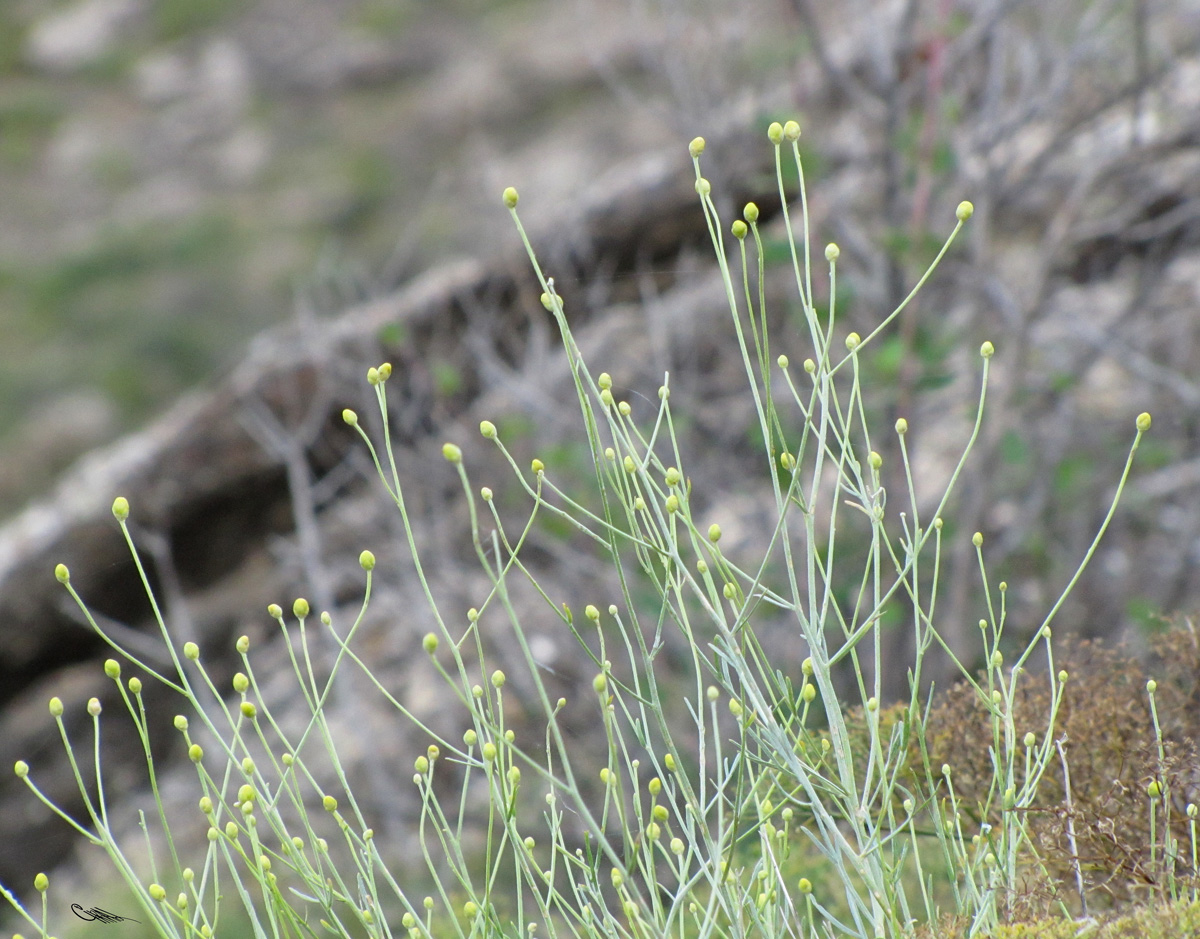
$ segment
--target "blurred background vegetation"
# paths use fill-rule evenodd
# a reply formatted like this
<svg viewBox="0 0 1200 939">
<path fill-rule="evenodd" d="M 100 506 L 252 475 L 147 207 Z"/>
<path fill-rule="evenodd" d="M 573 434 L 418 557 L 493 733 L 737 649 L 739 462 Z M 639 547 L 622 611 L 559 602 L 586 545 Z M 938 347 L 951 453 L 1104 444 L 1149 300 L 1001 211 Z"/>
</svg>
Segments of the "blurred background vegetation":
<svg viewBox="0 0 1200 939">
<path fill-rule="evenodd" d="M 617 107 L 650 71 L 629 31 L 636 17 L 625 4 L 422 0 L 11 0 L 0 5 L 0 494 L 0 512 L 11 513 L 84 450 L 138 426 L 185 390 L 223 373 L 257 332 L 296 314 L 331 315 L 356 300 L 390 290 L 436 258 L 485 250 L 493 231 L 477 201 L 492 194 L 497 163 L 511 157 L 547 193 L 581 187 L 590 168 L 671 138 L 673 127 L 655 127 L 637 107 Z M 553 131 L 592 139 L 592 161 L 557 169 L 557 186 L 539 171 L 538 139 Z M 608 80 L 623 81 L 625 96 L 615 96 Z"/>
</svg>

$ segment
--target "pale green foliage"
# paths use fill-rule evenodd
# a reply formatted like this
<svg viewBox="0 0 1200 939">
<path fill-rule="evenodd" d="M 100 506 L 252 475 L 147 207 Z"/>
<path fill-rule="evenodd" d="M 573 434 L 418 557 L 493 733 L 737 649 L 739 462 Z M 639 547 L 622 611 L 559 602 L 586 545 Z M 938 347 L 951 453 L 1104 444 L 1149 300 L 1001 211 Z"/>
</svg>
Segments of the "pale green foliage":
<svg viewBox="0 0 1200 939">
<path fill-rule="evenodd" d="M 921 661 L 941 640 L 936 619 L 944 509 L 982 422 L 992 345 L 982 346 L 975 425 L 934 513 L 920 512 L 906 444 L 907 420 L 894 424 L 907 490 L 886 498 L 860 381 L 864 350 L 895 320 L 941 260 L 972 211 L 964 201 L 942 250 L 905 301 L 866 335 L 841 333 L 836 306 L 837 245 L 824 248 L 832 299 L 827 314 L 818 316 L 798 123 L 770 126 L 794 279 L 809 343 L 802 373 L 771 353 L 763 293 L 763 252 L 758 207 L 747 205 L 731 253 L 699 162 L 706 145 L 697 137 L 689 149 L 764 447 L 761 470 L 773 487 L 775 522 L 765 557 L 746 567 L 722 553 L 720 524 L 693 518 L 688 456 L 678 449 L 667 377 L 652 422 L 639 424 L 627 403 L 615 402 L 608 373 L 592 374 L 575 343 L 554 283 L 529 254 L 571 366 L 602 508 L 596 512 L 571 500 L 550 466 L 533 457 L 531 478 L 487 419 L 479 431 L 505 458 L 530 507 L 526 529 L 508 532 L 488 488 L 477 498 L 461 447 L 447 442 L 442 453 L 460 477 L 478 559 L 493 587 L 465 617 L 444 615 L 426 579 L 410 524 L 388 426 L 387 364 L 368 371 L 382 417 L 383 439 L 373 442 L 352 410 L 342 414 L 370 452 L 407 531 L 417 574 L 437 624 L 421 644 L 461 709 L 465 734 L 445 740 L 393 699 L 352 648 L 362 615 L 344 631 L 322 616 L 338 650 L 327 677 L 316 678 L 304 629 L 312 610 L 303 598 L 291 605 L 300 632 L 283 632 L 312 719 L 299 740 L 285 733 L 261 694 L 245 641 L 232 703 L 212 683 L 195 644 L 184 645 L 185 666 L 160 616 L 158 621 L 174 667 L 163 675 L 123 648 L 120 656 L 175 691 L 221 746 L 211 754 L 191 742 L 186 718 L 176 722 L 196 765 L 198 806 L 210 825 L 207 852 L 184 863 L 155 789 L 169 859 L 157 858 L 154 874 L 136 868 L 108 830 L 103 790 L 90 793 L 76 767 L 89 819 L 66 821 L 104 850 L 140 900 L 142 914 L 163 937 L 216 935 L 220 901 L 246 908 L 258 936 L 393 935 L 380 911 L 393 909 L 410 936 L 589 936 L 654 937 L 899 936 L 939 917 L 945 896 L 973 932 L 992 927 L 1029 856 L 1025 808 L 1055 755 L 1052 740 L 1061 682 L 1037 731 L 1013 725 L 1011 706 L 1023 666 L 1037 654 L 1055 671 L 1047 627 L 1007 665 L 999 648 L 1005 628 L 1005 591 L 995 597 L 986 576 L 982 537 L 976 537 L 983 599 L 980 658 L 991 666 L 981 678 L 960 670 L 992 710 L 993 800 L 1002 805 L 999 824 L 983 833 L 971 831 L 956 802 L 953 767 L 921 765 Z M 438 885 L 433 897 L 409 896 L 400 871 L 389 871 L 352 791 L 324 792 L 305 764 L 304 746 L 320 745 L 344 784 L 339 750 L 322 711 L 334 682 L 358 668 L 410 727 L 399 732 L 436 741 L 410 763 L 422 803 L 419 852 Z M 509 592 L 510 578 L 527 576 L 520 547 L 539 513 L 557 516 L 615 560 L 621 593 L 586 605 L 582 622 L 549 596 L 546 601 L 592 662 L 593 687 L 570 706 L 592 709 L 607 741 L 598 775 L 591 754 L 575 753 L 556 719 L 567 700 L 550 698 Z M 542 711 L 544 733 L 526 742 L 504 723 L 509 676 L 487 666 L 488 636 L 509 631 Z M 897 709 L 880 709 L 880 670 L 862 667 L 880 656 L 883 613 L 898 608 L 913 637 L 912 698 Z M 656 626 L 681 631 L 691 658 L 669 693 L 686 695 L 691 721 L 670 723 L 649 637 Z M 798 690 L 758 644 L 754 626 L 764 610 L 788 620 L 796 635 Z M 106 666 L 139 730 L 154 780 L 139 682 L 121 685 L 118 662 Z M 436 765 L 454 763 L 462 793 L 445 805 L 433 786 Z M 831 534 L 840 526 L 863 533 L 864 554 L 845 556 Z M 487 793 L 487 818 L 466 821 L 460 807 L 478 786 Z M 461 851 L 465 824 L 482 825 L 487 845 L 479 857 Z M 645 610 L 629 588 L 636 576 L 654 585 L 657 604 Z M 832 673 L 846 662 L 858 679 L 846 701 Z M 793 160 L 801 182 L 798 194 L 784 193 L 783 161 Z M 120 498 L 113 510 L 137 559 L 125 522 L 131 507 Z M 366 613 L 376 559 L 364 550 Z M 848 576 L 859 585 L 849 604 L 834 595 Z M 521 234 L 514 188 L 502 195 Z M 816 850 L 824 873 L 798 869 Z M 40 936 L 49 928 L 43 916 L 24 915 Z M 64 567 L 57 575 L 86 613 Z M 268 613 L 284 627 L 283 607 L 272 603 Z M 1139 417 L 1133 449 L 1150 422 Z M 332 819 L 338 851 L 324 839 Z M 23 762 L 16 771 L 38 792 Z"/>
</svg>

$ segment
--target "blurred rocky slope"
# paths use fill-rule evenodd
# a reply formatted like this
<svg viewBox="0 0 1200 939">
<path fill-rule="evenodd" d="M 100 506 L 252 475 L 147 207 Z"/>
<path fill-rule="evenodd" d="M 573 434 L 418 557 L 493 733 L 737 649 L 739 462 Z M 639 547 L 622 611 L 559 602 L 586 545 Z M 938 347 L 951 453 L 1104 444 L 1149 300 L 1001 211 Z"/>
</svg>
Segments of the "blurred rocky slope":
<svg viewBox="0 0 1200 939">
<path fill-rule="evenodd" d="M 752 552 L 768 528 L 769 490 L 755 463 L 743 383 L 691 187 L 686 142 L 696 132 L 711 138 L 705 167 L 728 212 L 754 196 L 770 216 L 774 200 L 763 128 L 770 117 L 801 115 L 817 243 L 840 243 L 843 326 L 865 333 L 902 298 L 952 223 L 955 203 L 971 197 L 978 210 L 965 239 L 870 361 L 886 422 L 906 416 L 921 497 L 933 497 L 969 427 L 980 340 L 998 347 L 985 437 L 962 482 L 942 616 L 951 640 L 970 656 L 978 574 L 968 534 L 985 532 L 991 576 L 1009 581 L 1009 622 L 1017 631 L 1039 624 L 1102 520 L 1138 411 L 1156 415 L 1126 505 L 1058 626 L 1093 634 L 1135 634 L 1153 612 L 1195 609 L 1200 555 L 1200 384 L 1196 380 L 1200 246 L 1200 23 L 1182 2 L 1134 18 L 1127 4 L 861 3 L 858 17 L 797 2 L 752 4 L 734 18 L 707 4 L 510 4 L 499 14 L 415 3 L 401 25 L 348 4 L 212 6 L 212 20 L 172 38 L 167 31 L 127 61 L 113 51 L 152 22 L 159 6 L 91 2 L 55 14 L 95 8 L 116 19 L 107 53 L 85 60 L 32 13 L 19 51 L 22 80 L 101 85 L 86 114 L 183 141 L 128 173 L 125 195 L 104 192 L 72 170 L 61 177 L 63 226 L 2 247 L 53 256 L 56 240 L 105 244 L 115 218 L 167 232 L 179 192 L 240 218 L 212 240 L 226 252 L 193 282 L 175 269 L 147 278 L 147 309 L 192 320 L 239 307 L 220 290 L 275 289 L 305 256 L 302 245 L 339 228 L 307 141 L 373 142 L 395 167 L 345 251 L 363 258 L 391 239 L 403 245 L 383 275 L 311 278 L 289 322 L 262 334 L 239 365 L 137 433 L 93 454 L 0 533 L 0 767 L 26 758 L 40 779 L 71 790 L 44 702 L 59 693 L 77 721 L 89 696 L 109 694 L 99 666 L 107 650 L 76 621 L 50 571 L 59 560 L 122 639 L 153 654 L 154 629 L 107 507 L 125 493 L 175 631 L 199 640 L 214 671 L 233 671 L 232 636 L 250 634 L 264 659 L 285 661 L 263 607 L 301 595 L 341 617 L 358 602 L 358 550 L 379 554 L 379 586 L 364 644 L 371 661 L 418 713 L 452 722 L 417 649 L 427 626 L 393 515 L 383 509 L 364 456 L 337 419 L 343 406 L 369 414 L 364 368 L 391 359 L 400 468 L 448 609 L 476 604 L 481 583 L 463 535 L 461 489 L 440 462 L 442 440 L 462 443 L 476 483 L 502 490 L 505 475 L 473 431 L 482 417 L 497 421 L 513 449 L 586 486 L 589 473 L 564 396 L 569 380 L 497 196 L 514 183 L 546 264 L 559 280 L 586 355 L 637 402 L 670 372 L 676 405 L 695 416 L 683 436 L 697 495 L 736 551 Z M 410 793 L 387 768 L 422 743 L 375 733 L 386 717 L 364 695 L 337 715 L 385 831 L 402 832 L 411 819 Z M 21 884 L 68 852 L 70 835 L 11 779 L 0 781 L 0 838 L 23 849 L 0 857 L 0 881 Z M 548 530 L 530 545 L 549 594 L 576 607 L 614 597 L 604 571 L 577 545 Z M 106 279 L 111 257 L 90 268 L 83 296 L 114 344 L 139 348 L 142 327 L 105 320 L 102 305 L 122 296 Z M 528 601 L 529 623 L 569 693 L 575 666 L 554 619 Z M 113 791 L 130 788 L 123 812 L 138 804 L 138 755 L 113 732 Z M 81 352 L 102 342 L 61 322 L 60 374 L 84 375 Z M 210 117 L 201 97 L 232 101 L 233 74 L 245 94 L 228 125 Z M 174 804 L 192 810 L 192 768 L 164 773 Z M 221 175 L 259 152 L 300 169 Z M 779 303 L 778 350 L 803 359 L 803 338 L 786 330 L 786 301 Z M 177 703 L 156 698 L 166 755 Z M 803 653 L 763 624 L 783 663 Z M 220 320 L 209 326 L 232 340 L 240 327 Z M 36 172 L 56 173 L 52 147 Z M 135 370 L 160 361 L 143 348 Z"/>
</svg>

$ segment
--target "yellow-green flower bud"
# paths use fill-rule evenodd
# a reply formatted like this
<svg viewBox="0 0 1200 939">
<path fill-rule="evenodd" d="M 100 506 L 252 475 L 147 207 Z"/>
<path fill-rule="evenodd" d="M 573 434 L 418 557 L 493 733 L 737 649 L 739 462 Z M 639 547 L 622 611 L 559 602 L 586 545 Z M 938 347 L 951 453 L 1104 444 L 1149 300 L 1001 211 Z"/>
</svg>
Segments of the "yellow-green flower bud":
<svg viewBox="0 0 1200 939">
<path fill-rule="evenodd" d="M 804 659 L 802 663 L 802 672 L 806 677 L 811 677 L 814 671 L 814 663 L 812 657 L 810 656 Z"/>
<path fill-rule="evenodd" d="M 496 669 L 491 676 L 491 682 L 496 689 L 502 688 L 506 680 L 506 676 L 502 670 Z"/>
<path fill-rule="evenodd" d="M 681 475 L 677 468 L 673 467 L 669 467 L 666 471 L 665 476 L 665 481 L 668 486 L 674 486 L 678 485 L 681 479 Z"/>
<path fill-rule="evenodd" d="M 102 711 L 102 705 L 98 698 L 92 696 L 87 703 L 87 712 L 93 717 L 98 717 Z"/>
<path fill-rule="evenodd" d="M 693 159 L 698 158 L 703 152 L 705 148 L 705 141 L 703 137 L 697 136 L 689 143 L 689 152 Z"/>
<path fill-rule="evenodd" d="M 907 433 L 908 425 L 906 419 L 901 418 L 896 421 L 895 426 L 896 433 L 901 436 L 905 435 Z"/>
<path fill-rule="evenodd" d="M 1152 420 L 1151 414 L 1147 412 L 1143 412 L 1136 418 L 1136 426 L 1138 431 L 1144 433 L 1148 431 L 1151 428 Z"/>
<path fill-rule="evenodd" d="M 780 369 L 786 370 L 789 366 L 789 360 L 788 356 L 781 354 L 777 359 L 777 364 Z"/>
<path fill-rule="evenodd" d="M 711 685 L 706 688 L 706 697 L 709 702 L 714 702 L 718 700 L 720 693 L 719 689 L 715 686 Z"/>
<path fill-rule="evenodd" d="M 598 622 L 600 615 L 599 609 L 594 604 L 589 604 L 585 606 L 585 617 L 592 622 Z"/>
<path fill-rule="evenodd" d="M 1157 687 L 1157 682 L 1153 679 L 1149 679 L 1146 684 L 1146 688 L 1147 692 L 1151 695 L 1155 694 Z"/>
<path fill-rule="evenodd" d="M 41 893 L 45 893 L 48 888 L 49 882 L 47 875 L 43 873 L 38 873 L 34 879 L 34 885 L 36 890 Z"/>
<path fill-rule="evenodd" d="M 973 216 L 974 206 L 970 201 L 961 201 L 956 209 L 956 217 L 960 222 L 964 222 Z"/>
<path fill-rule="evenodd" d="M 17 760 L 14 765 L 14 772 L 17 777 L 23 779 L 27 777 L 29 770 L 29 765 L 23 760 Z"/>
<path fill-rule="evenodd" d="M 984 539 L 982 533 L 977 531 L 972 536 L 972 544 L 977 548 L 981 547 Z"/>
<path fill-rule="evenodd" d="M 744 239 L 748 231 L 748 227 L 745 222 L 739 219 L 734 221 L 731 226 L 731 234 L 740 241 Z"/>
<path fill-rule="evenodd" d="M 711 182 L 707 179 L 702 177 L 696 180 L 695 187 L 697 193 L 703 197 L 708 195 L 711 191 Z"/>
<path fill-rule="evenodd" d="M 860 335 L 856 332 L 851 332 L 846 338 L 845 343 L 846 349 L 852 352 L 858 348 L 862 341 Z"/>
<path fill-rule="evenodd" d="M 745 206 L 743 212 L 743 216 L 747 223 L 753 224 L 759 219 L 759 210 L 757 206 L 754 202 L 748 202 Z"/>
<path fill-rule="evenodd" d="M 358 422 L 358 416 L 354 410 L 347 408 L 342 411 L 342 420 L 348 425 L 352 427 L 357 426 Z"/>
<path fill-rule="evenodd" d="M 1027 749 L 1034 747 L 1037 740 L 1036 735 L 1032 732 L 1027 732 L 1024 736 L 1023 740 L 1024 744 Z"/>
<path fill-rule="evenodd" d="M 257 706 L 250 702 L 242 702 L 240 709 L 243 716 L 248 719 L 255 720 L 257 713 Z"/>
<path fill-rule="evenodd" d="M 232 680 L 233 689 L 238 693 L 245 693 L 249 687 L 249 678 L 243 673 L 237 672 Z"/>
<path fill-rule="evenodd" d="M 467 901 L 463 906 L 463 912 L 466 917 L 473 918 L 478 914 L 478 908 L 477 904 L 471 901 Z"/>
<path fill-rule="evenodd" d="M 415 760 L 414 767 L 418 774 L 423 775 L 427 773 L 429 769 L 429 760 L 424 756 L 420 756 Z"/>
<path fill-rule="evenodd" d="M 128 500 L 124 497 L 117 497 L 112 504 L 112 512 L 115 518 L 120 521 L 124 521 L 128 518 L 130 510 Z"/>
<path fill-rule="evenodd" d="M 156 901 L 162 902 L 166 896 L 166 891 L 162 886 L 156 883 L 151 883 L 147 889 L 148 894 Z"/>
<path fill-rule="evenodd" d="M 877 452 L 871 451 L 868 457 L 868 463 L 871 468 L 877 470 L 881 468 L 883 460 L 881 455 Z"/>
<path fill-rule="evenodd" d="M 672 494 L 667 497 L 665 504 L 665 508 L 668 513 L 675 513 L 679 508 L 679 500 L 677 495 Z"/>
<path fill-rule="evenodd" d="M 134 676 L 128 680 L 127 685 L 130 692 L 136 696 L 141 694 L 142 686 L 142 682 L 138 677 Z"/>
<path fill-rule="evenodd" d="M 477 732 L 473 729 L 469 729 L 464 732 L 463 738 L 464 742 L 469 748 L 476 744 L 478 739 Z"/>
<path fill-rule="evenodd" d="M 493 742 L 489 741 L 484 743 L 482 750 L 482 755 L 485 762 L 491 762 L 495 759 L 497 752 L 496 746 Z"/>
<path fill-rule="evenodd" d="M 733 716 L 740 717 L 744 713 L 742 705 L 736 699 L 731 698 L 728 704 L 729 710 Z"/>
<path fill-rule="evenodd" d="M 486 439 L 495 439 L 497 435 L 497 429 L 493 422 L 486 420 L 480 422 L 479 428 L 481 435 Z"/>
<path fill-rule="evenodd" d="M 376 564 L 376 560 L 374 555 L 370 550 L 365 550 L 360 553 L 359 560 L 360 567 L 365 571 L 369 572 L 373 570 Z"/>
<path fill-rule="evenodd" d="M 1151 799 L 1158 798 L 1162 792 L 1161 784 L 1156 780 L 1151 782 L 1147 788 L 1147 794 Z"/>
<path fill-rule="evenodd" d="M 443 445 L 442 452 L 445 459 L 452 464 L 457 464 L 461 463 L 462 457 L 462 452 L 460 447 L 452 443 L 448 442 Z"/>
<path fill-rule="evenodd" d="M 677 856 L 682 855 L 685 846 L 683 840 L 675 836 L 670 843 L 670 850 Z"/>
<path fill-rule="evenodd" d="M 715 523 L 709 526 L 708 537 L 710 541 L 715 544 L 720 540 L 722 533 L 721 527 Z"/>
<path fill-rule="evenodd" d="M 836 262 L 840 255 L 840 247 L 835 243 L 829 243 L 825 250 L 825 257 L 828 262 L 832 263 Z"/>
<path fill-rule="evenodd" d="M 521 769 L 515 765 L 510 767 L 507 774 L 510 785 L 515 788 L 519 785 L 521 778 Z"/>
<path fill-rule="evenodd" d="M 246 655 L 248 652 L 250 645 L 250 640 L 248 636 L 242 634 L 235 643 L 235 647 L 239 654 Z"/>
<path fill-rule="evenodd" d="M 810 703 L 815 699 L 817 692 L 816 686 L 811 683 L 807 683 L 803 686 L 801 694 L 802 700 L 806 703 Z"/>
<path fill-rule="evenodd" d="M 297 619 L 304 619 L 310 614 L 310 606 L 307 600 L 303 598 L 298 598 L 294 601 L 293 608 L 293 613 Z"/>
<path fill-rule="evenodd" d="M 203 758 L 203 748 L 198 744 L 192 744 L 189 748 L 188 753 L 189 759 L 194 763 L 200 763 Z"/>
<path fill-rule="evenodd" d="M 677 764 L 673 754 L 667 753 L 664 757 L 664 767 L 670 772 L 675 772 Z"/>
<path fill-rule="evenodd" d="M 598 694 L 605 694 L 607 687 L 607 676 L 602 672 L 596 675 L 593 680 L 593 685 L 594 691 Z"/>
<path fill-rule="evenodd" d="M 425 635 L 422 642 L 422 645 L 426 653 L 432 655 L 436 652 L 439 644 L 439 639 L 434 633 L 430 632 Z"/>
<path fill-rule="evenodd" d="M 534 458 L 531 462 L 531 469 L 536 474 L 542 474 L 545 468 L 544 464 L 540 459 Z"/>
<path fill-rule="evenodd" d="M 515 188 L 510 186 L 504 189 L 502 196 L 504 203 L 510 210 L 516 208 L 519 200 L 518 192 Z"/>
<path fill-rule="evenodd" d="M 648 791 L 653 796 L 660 793 L 662 787 L 662 783 L 660 777 L 652 777 L 648 783 Z"/>
<path fill-rule="evenodd" d="M 55 578 L 61 583 L 65 584 L 69 582 L 70 578 L 69 569 L 65 564 L 60 563 L 55 566 Z"/>
<path fill-rule="evenodd" d="M 64 711 L 64 706 L 60 698 L 54 695 L 49 702 L 49 711 L 52 716 L 56 718 L 61 717 Z"/>
<path fill-rule="evenodd" d="M 806 878 L 801 878 L 797 884 L 799 892 L 803 895 L 809 895 L 812 891 L 812 884 L 810 880 Z"/>
<path fill-rule="evenodd" d="M 980 355 L 985 359 L 989 359 L 993 356 L 995 351 L 993 343 L 989 341 L 985 341 L 981 346 L 980 351 Z"/>
<path fill-rule="evenodd" d="M 283 613 L 282 607 L 278 604 L 272 603 L 267 608 L 268 615 L 274 619 L 278 619 L 282 617 Z"/>
<path fill-rule="evenodd" d="M 615 400 L 612 392 L 610 389 L 603 389 L 600 393 L 600 398 L 602 405 L 606 408 L 611 408 L 613 405 Z"/>
<path fill-rule="evenodd" d="M 199 649 L 197 643 L 188 641 L 184 644 L 183 649 L 184 656 L 189 660 L 194 661 L 198 660 L 199 656 Z"/>
</svg>

